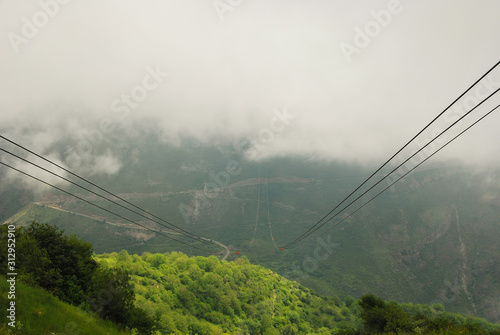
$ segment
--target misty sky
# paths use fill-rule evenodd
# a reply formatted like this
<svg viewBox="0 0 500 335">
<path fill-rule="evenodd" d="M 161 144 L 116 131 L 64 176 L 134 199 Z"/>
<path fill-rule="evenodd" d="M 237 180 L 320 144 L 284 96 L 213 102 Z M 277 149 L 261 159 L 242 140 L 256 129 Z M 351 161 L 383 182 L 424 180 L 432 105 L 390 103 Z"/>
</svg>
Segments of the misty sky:
<svg viewBox="0 0 500 335">
<path fill-rule="evenodd" d="M 174 0 L 137 1 L 67 0 L 1 0 L 0 7 L 1 40 L 0 85 L 0 128 L 3 134 L 44 152 L 64 135 L 83 140 L 98 129 L 105 136 L 120 127 L 154 124 L 162 130 L 162 140 L 178 144 L 184 139 L 195 139 L 207 143 L 237 143 L 250 138 L 249 159 L 293 154 L 313 158 L 377 164 L 395 151 L 500 59 L 500 1 L 457 1 L 403 0 L 399 1 L 255 0 Z M 500 110 L 440 154 L 441 158 L 460 157 L 470 162 L 499 161 Z M 491 87 L 500 88 L 500 68 L 478 94 L 486 94 Z M 438 127 L 445 128 L 459 113 L 453 111 Z M 100 157 L 102 165 L 112 165 L 113 153 Z M 498 93 L 486 107 L 500 103 Z M 481 107 L 477 115 L 488 110 Z"/>
</svg>

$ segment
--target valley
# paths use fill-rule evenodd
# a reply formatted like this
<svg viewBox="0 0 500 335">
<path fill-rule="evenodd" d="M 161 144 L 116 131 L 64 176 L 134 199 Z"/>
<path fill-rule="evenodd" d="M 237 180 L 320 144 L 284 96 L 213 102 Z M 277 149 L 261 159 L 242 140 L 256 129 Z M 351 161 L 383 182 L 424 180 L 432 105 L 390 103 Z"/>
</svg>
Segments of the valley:
<svg viewBox="0 0 500 335">
<path fill-rule="evenodd" d="M 114 177 L 98 176 L 94 181 L 126 199 L 215 244 L 210 252 L 204 253 L 133 225 L 71 198 L 48 189 L 29 198 L 18 197 L 11 213 L 3 212 L 1 219 L 19 225 L 29 224 L 32 220 L 53 224 L 92 243 L 96 253 L 127 251 L 131 253 L 180 251 L 190 255 L 215 255 L 224 260 L 233 261 L 245 255 L 252 263 L 261 265 L 322 294 L 357 298 L 370 291 L 388 300 L 428 304 L 441 303 L 447 310 L 483 317 L 495 322 L 500 322 L 500 265 L 498 240 L 500 236 L 500 207 L 496 201 L 500 194 L 500 186 L 487 180 L 498 180 L 498 171 L 492 170 L 487 173 L 476 173 L 456 163 L 438 164 L 429 169 L 414 173 L 351 217 L 347 216 L 355 207 L 343 211 L 339 217 L 347 220 L 330 230 L 324 229 L 295 246 L 282 251 L 278 249 L 311 226 L 336 202 L 340 201 L 368 172 L 360 166 L 287 158 L 278 158 L 264 162 L 246 161 L 236 153 L 208 148 L 174 148 L 160 145 L 151 148 L 143 145 L 140 159 L 128 161 Z M 232 159 L 240 161 L 241 172 L 231 177 L 230 183 L 207 191 L 211 171 L 223 171 L 226 162 Z M 90 201 L 155 229 L 160 229 L 157 225 L 71 186 L 67 189 Z M 188 163 L 183 158 L 189 151 L 193 169 L 180 169 Z M 13 185 L 4 188 L 0 200 L 15 189 Z M 161 227 L 162 232 L 177 236 L 173 231 Z"/>
</svg>

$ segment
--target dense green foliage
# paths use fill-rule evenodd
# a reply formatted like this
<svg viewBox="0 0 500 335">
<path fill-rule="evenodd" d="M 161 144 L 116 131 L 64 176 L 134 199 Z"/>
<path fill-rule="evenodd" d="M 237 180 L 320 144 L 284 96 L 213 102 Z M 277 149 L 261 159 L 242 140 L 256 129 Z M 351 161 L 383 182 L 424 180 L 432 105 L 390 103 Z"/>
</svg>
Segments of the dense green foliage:
<svg viewBox="0 0 500 335">
<path fill-rule="evenodd" d="M 447 310 L 484 317 L 491 321 L 500 322 L 500 226 L 497 221 L 500 216 L 500 171 L 494 168 L 479 172 L 453 162 L 444 164 L 428 162 L 338 226 L 326 233 L 304 240 L 298 245 L 281 252 L 274 247 L 269 233 L 265 187 L 269 198 L 269 215 L 276 244 L 282 245 L 292 240 L 316 222 L 369 175 L 373 169 L 360 166 L 287 157 L 270 159 L 263 162 L 248 161 L 231 147 L 194 146 L 190 145 L 170 146 L 159 140 L 154 131 L 147 130 L 139 137 L 118 138 L 112 151 L 123 158 L 123 168 L 113 176 L 93 175 L 91 180 L 195 234 L 235 247 L 253 263 L 261 265 L 322 294 L 359 297 L 367 292 L 372 292 L 387 300 L 410 301 L 414 303 L 443 304 Z M 126 250 L 130 253 L 181 251 L 189 255 L 200 255 L 199 251 L 168 240 L 162 236 L 125 225 L 123 221 L 53 190 L 30 199 L 21 192 L 0 195 L 0 209 L 8 209 L 4 217 L 11 217 L 15 225 L 23 225 L 34 220 L 55 225 L 92 243 L 97 253 Z M 229 184 L 209 198 L 204 193 L 204 183 L 216 182 L 212 176 L 222 173 L 230 160 L 238 162 L 242 173 L 230 176 Z M 87 198 L 102 206 L 136 220 L 144 220 L 94 197 Z M 333 247 L 318 249 L 323 245 L 315 237 L 319 237 Z M 84 197 L 89 195 L 75 188 L 68 188 Z M 257 216 L 258 194 L 260 194 L 260 212 Z M 377 186 L 366 197 L 377 193 Z M 235 260 L 234 252 L 227 260 Z M 251 243 L 256 228 L 255 241 Z M 379 187 L 389 185 L 385 181 Z"/>
<path fill-rule="evenodd" d="M 123 138 L 115 152 L 124 158 L 122 169 L 114 176 L 92 175 L 92 180 L 187 230 L 237 249 L 254 264 L 259 264 L 324 295 L 359 298 L 367 292 L 374 292 L 385 300 L 410 301 L 414 303 L 441 304 L 449 311 L 484 317 L 491 321 L 500 322 L 500 252 L 498 219 L 500 215 L 500 171 L 496 169 L 478 172 L 457 164 L 426 164 L 344 222 L 327 233 L 318 235 L 282 252 L 276 249 L 271 240 L 268 218 L 277 244 L 282 245 L 307 229 L 363 180 L 371 170 L 355 165 L 290 158 L 277 158 L 258 163 L 245 160 L 241 154 L 227 147 L 180 146 L 172 147 L 160 142 L 152 132 L 144 132 L 144 138 Z M 18 226 L 29 224 L 34 220 L 55 225 L 92 243 L 97 253 L 126 250 L 130 253 L 181 251 L 189 255 L 200 255 L 199 251 L 166 239 L 162 236 L 131 227 L 115 217 L 52 190 L 34 194 L 9 184 L 8 179 L 0 178 L 0 216 Z M 213 175 L 223 171 L 230 160 L 237 161 L 242 169 L 240 174 L 230 176 L 229 184 L 210 197 L 204 196 L 203 185 L 214 181 Z M 77 194 L 133 219 L 144 220 L 71 187 Z M 61 288 L 80 300 L 76 284 Z M 57 272 L 35 273 L 39 277 L 57 276 Z M 236 260 L 236 254 L 231 252 L 228 261 Z M 257 199 L 260 193 L 260 213 Z M 264 209 L 269 205 L 269 215 Z M 251 243 L 256 228 L 255 240 Z"/>
<path fill-rule="evenodd" d="M 92 257 L 92 245 L 73 236 L 66 236 L 55 227 L 45 224 L 40 224 L 33 222 L 28 228 L 20 227 L 15 231 L 16 245 L 16 268 L 20 279 L 29 284 L 41 287 L 58 297 L 63 301 L 77 305 L 83 302 L 85 293 L 89 291 L 89 285 L 97 266 Z M 7 226 L 3 225 L 0 230 L 0 246 L 2 250 L 7 250 Z M 6 253 L 0 253 L 1 264 L 7 265 Z"/>
<path fill-rule="evenodd" d="M 128 272 L 121 268 L 105 268 L 99 267 L 93 277 L 91 284 L 91 288 L 88 293 L 85 307 L 96 313 L 103 319 L 108 319 L 122 325 L 126 325 L 131 328 L 138 330 L 142 334 L 148 334 L 154 329 L 155 325 L 154 320 L 141 309 L 134 305 L 135 295 L 130 283 L 130 278 Z"/>
<path fill-rule="evenodd" d="M 366 295 L 359 301 L 349 298 L 344 301 L 335 297 L 324 297 L 263 267 L 251 264 L 245 256 L 230 262 L 222 261 L 215 257 L 190 257 L 180 252 L 132 255 L 125 251 L 92 257 L 92 246 L 73 236 L 66 236 L 55 227 L 33 223 L 29 227 L 16 229 L 16 248 L 20 257 L 15 265 L 19 274 L 15 299 L 17 308 L 16 327 L 1 326 L 0 333 L 25 334 L 69 333 L 88 334 L 119 334 L 112 322 L 124 328 L 132 329 L 132 333 L 149 335 L 172 334 L 355 334 L 500 334 L 500 326 L 491 324 L 484 320 L 445 312 L 442 305 L 436 304 L 432 306 L 386 302 L 375 295 Z M 2 241 L 6 240 L 6 227 L 2 226 L 0 230 Z M 7 292 L 8 283 L 4 278 L 0 285 Z M 7 306 L 8 300 L 4 294 L 0 302 Z M 5 319 L 8 311 L 4 308 L 0 314 Z M 64 301 L 80 307 L 66 305 Z M 98 316 L 102 321 L 94 321 Z"/>
<path fill-rule="evenodd" d="M 393 301 L 387 302 L 374 295 L 365 295 L 357 302 L 350 298 L 343 301 L 334 297 L 322 297 L 295 282 L 288 280 L 269 270 L 249 263 L 245 256 L 232 262 L 220 261 L 215 257 L 190 257 L 181 253 L 130 255 L 124 250 L 119 253 L 105 254 L 95 257 L 99 264 L 111 267 L 122 267 L 130 272 L 132 283 L 137 299 L 137 304 L 156 320 L 156 327 L 161 333 L 192 334 L 343 334 L 459 334 L 464 333 L 487 334 L 500 334 L 500 326 L 489 323 L 485 320 L 446 312 L 440 304 L 430 305 L 399 304 Z"/>
<path fill-rule="evenodd" d="M 342 303 L 339 299 L 321 297 L 297 284 L 259 266 L 250 264 L 246 258 L 240 258 L 233 262 L 220 261 L 215 257 L 190 257 L 181 253 L 156 254 L 130 255 L 124 250 L 119 253 L 106 254 L 96 257 L 100 264 L 114 267 L 119 266 L 129 271 L 137 298 L 137 305 L 144 309 L 158 320 L 158 329 L 163 333 L 177 332 L 181 334 L 221 334 L 225 333 L 258 334 L 289 334 L 310 333 L 330 334 L 331 330 L 351 320 L 352 310 L 340 308 Z"/>
<path fill-rule="evenodd" d="M 27 227 L 21 227 L 15 230 L 15 239 L 16 253 L 15 269 L 18 275 L 17 279 L 30 285 L 42 288 L 65 302 L 82 307 L 87 310 L 97 313 L 102 319 L 109 320 L 121 325 L 140 330 L 144 333 L 150 333 L 154 325 L 153 320 L 146 315 L 143 311 L 134 305 L 135 295 L 129 284 L 129 275 L 125 270 L 117 268 L 111 269 L 99 268 L 92 256 L 92 244 L 79 240 L 75 235 L 67 236 L 55 227 L 34 222 Z M 0 246 L 3 250 L 7 250 L 8 234 L 7 225 L 2 225 L 0 229 Z M 7 265 L 7 253 L 0 253 L 0 264 Z M 4 273 L 11 272 L 4 267 Z"/>
<path fill-rule="evenodd" d="M 482 319 L 476 318 L 465 318 L 460 315 L 445 313 L 441 305 L 431 307 L 427 306 L 401 305 L 395 302 L 388 303 L 373 294 L 369 294 L 362 297 L 358 304 L 361 306 L 360 316 L 363 321 L 363 327 L 358 330 L 351 330 L 341 331 L 340 333 L 345 335 L 368 334 L 471 334 L 500 334 L 500 326 L 491 324 Z"/>
</svg>

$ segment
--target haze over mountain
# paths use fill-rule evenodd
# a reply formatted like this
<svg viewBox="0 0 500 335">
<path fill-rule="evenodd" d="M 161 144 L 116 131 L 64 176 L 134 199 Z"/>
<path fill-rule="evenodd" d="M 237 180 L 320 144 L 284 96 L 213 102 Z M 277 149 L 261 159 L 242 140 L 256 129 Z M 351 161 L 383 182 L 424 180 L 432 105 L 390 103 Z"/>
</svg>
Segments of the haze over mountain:
<svg viewBox="0 0 500 335">
<path fill-rule="evenodd" d="M 54 0 L 43 5 L 37 1 L 8 1 L 0 2 L 0 21 L 7 36 L 0 43 L 3 54 L 0 82 L 2 92 L 0 122 L 3 133 L 35 146 L 36 150 L 50 154 L 68 164 L 71 159 L 49 149 L 60 138 L 72 137 L 77 145 L 66 147 L 66 154 L 78 153 L 89 167 L 89 171 L 116 172 L 122 159 L 105 145 L 100 136 L 134 131 L 132 125 L 145 123 L 156 124 L 162 131 L 162 140 L 176 144 L 190 138 L 205 143 L 236 143 L 250 137 L 250 145 L 262 147 L 252 158 L 298 155 L 322 159 L 378 165 L 420 129 L 498 60 L 500 45 L 495 33 L 500 27 L 495 15 L 499 9 L 497 0 L 485 1 L 479 5 L 465 1 L 448 1 L 437 3 L 426 1 L 366 1 L 348 5 L 344 2 L 262 1 L 234 1 L 224 7 L 221 1 L 168 2 L 94 1 L 60 3 Z M 498 161 L 498 132 L 494 129 L 500 118 L 496 113 L 439 156 L 459 158 L 473 163 Z M 467 107 L 500 85 L 500 74 L 498 69 L 486 81 L 486 86 L 460 103 Z M 461 105 L 448 113 L 440 127 L 448 126 L 461 112 Z M 277 111 L 291 115 L 287 122 L 270 125 Z M 421 139 L 430 139 L 433 129 Z"/>
<path fill-rule="evenodd" d="M 296 246 L 279 250 L 313 225 L 499 60 L 499 1 L 483 1 L 480 5 L 466 1 L 367 1 L 348 3 L 341 1 L 148 1 L 21 1 L 0 1 L 0 21 L 6 38 L 1 39 L 0 91 L 0 134 L 72 170 L 192 232 L 218 244 L 217 257 L 234 260 L 245 254 L 250 260 L 326 295 L 359 297 L 368 292 L 404 302 L 444 304 L 448 310 L 484 317 L 500 323 L 500 220 L 500 165 L 499 136 L 500 113 L 495 112 L 390 190 L 350 217 L 362 202 L 340 212 L 338 218 Z M 131 253 L 182 251 L 194 256 L 198 251 L 141 228 L 36 182 L 10 169 L 0 167 L 0 221 L 23 225 L 35 220 L 56 225 L 91 242 L 98 253 L 127 250 Z M 389 165 L 395 166 L 500 87 L 500 67 L 496 68 Z M 155 225 L 112 205 L 2 151 L 0 161 L 17 167 L 83 198 L 158 229 Z M 405 166 L 407 171 L 500 102 L 497 93 L 468 118 Z M 62 171 L 0 139 L 0 146 L 58 173 Z M 367 194 L 366 201 L 403 173 L 399 172 Z M 388 166 L 375 175 L 380 179 L 392 170 Z"/>
<path fill-rule="evenodd" d="M 245 255 L 253 262 L 270 268 L 280 274 L 324 294 L 358 298 L 369 291 L 388 299 L 425 304 L 441 303 L 450 311 L 485 317 L 493 322 L 500 320 L 499 246 L 497 242 L 500 235 L 500 170 L 492 168 L 479 172 L 458 161 L 443 163 L 430 161 L 350 217 L 347 216 L 389 184 L 385 181 L 313 235 L 294 246 L 278 250 L 309 228 L 365 178 L 371 170 L 355 165 L 312 161 L 301 158 L 279 158 L 258 162 L 248 161 L 231 147 L 187 146 L 173 147 L 157 141 L 149 128 L 142 136 L 122 137 L 113 151 L 126 158 L 121 169 L 114 175 L 94 175 L 91 180 L 132 202 L 201 237 L 216 241 L 218 245 L 206 251 L 190 248 L 77 200 L 56 190 L 43 190 L 31 195 L 19 182 L 11 183 L 2 177 L 0 200 L 0 220 L 19 226 L 35 221 L 53 224 L 92 243 L 97 253 L 125 250 L 131 253 L 183 251 L 191 255 L 216 255 L 230 261 Z M 151 228 L 165 232 L 169 230 L 122 209 L 80 189 L 61 183 L 63 189 Z M 196 247 L 206 247 L 176 234 L 172 236 Z"/>
</svg>

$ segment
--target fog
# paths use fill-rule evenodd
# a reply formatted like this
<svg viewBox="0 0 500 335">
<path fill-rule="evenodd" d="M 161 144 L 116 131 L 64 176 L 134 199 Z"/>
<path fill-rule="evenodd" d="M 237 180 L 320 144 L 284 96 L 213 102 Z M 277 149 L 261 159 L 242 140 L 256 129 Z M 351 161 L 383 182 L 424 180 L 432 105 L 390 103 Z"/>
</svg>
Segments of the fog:
<svg viewBox="0 0 500 335">
<path fill-rule="evenodd" d="M 74 152 L 88 164 L 88 172 L 115 173 L 120 167 L 120 156 L 104 145 L 103 138 L 115 139 L 117 131 L 129 133 L 136 127 L 149 126 L 160 130 L 161 140 L 177 145 L 188 139 L 207 144 L 227 144 L 244 150 L 248 159 L 261 159 L 279 156 L 294 156 L 366 164 L 378 164 L 397 150 L 499 60 L 500 3 L 495 0 L 478 2 L 462 1 L 333 1 L 261 0 L 179 1 L 147 1 L 47 0 L 35 1 L 5 0 L 0 2 L 0 21 L 2 29 L 0 75 L 0 128 L 2 134 L 39 152 L 54 156 L 64 164 Z M 458 158 L 473 164 L 498 163 L 500 135 L 498 131 L 500 112 L 496 112 L 437 155 L 441 159 Z M 444 129 L 482 98 L 500 86 L 500 69 L 496 69 L 481 85 L 450 111 L 435 127 Z M 477 118 L 498 104 L 500 100 L 498 94 L 473 114 Z M 440 131 L 433 127 L 412 148 L 418 148 Z M 64 139 L 64 150 L 53 148 Z M 461 131 L 471 121 L 461 122 Z"/>
</svg>

